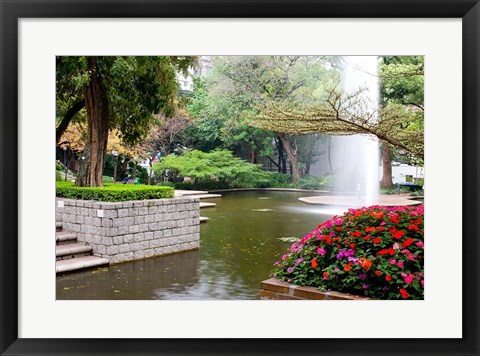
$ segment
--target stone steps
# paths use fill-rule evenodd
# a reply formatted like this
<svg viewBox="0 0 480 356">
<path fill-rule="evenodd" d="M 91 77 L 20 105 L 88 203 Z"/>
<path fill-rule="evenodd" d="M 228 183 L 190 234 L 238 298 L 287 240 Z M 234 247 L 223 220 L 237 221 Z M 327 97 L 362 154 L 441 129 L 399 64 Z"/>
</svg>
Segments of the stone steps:
<svg viewBox="0 0 480 356">
<path fill-rule="evenodd" d="M 92 256 L 92 247 L 85 244 L 85 243 L 77 241 L 77 234 L 66 231 L 63 231 L 63 224 L 60 222 L 56 222 L 56 245 L 55 249 L 56 257 L 56 273 L 68 272 L 88 268 L 107 265 L 111 262 L 108 259 Z"/>
<path fill-rule="evenodd" d="M 78 257 L 87 256 L 91 255 L 92 251 L 92 247 L 80 242 L 76 242 L 74 243 L 70 243 L 56 246 L 56 259 L 69 259 Z"/>
<path fill-rule="evenodd" d="M 200 209 L 204 208 L 215 207 L 216 205 L 216 203 L 211 203 L 203 202 L 198 203 L 200 204 Z"/>
<path fill-rule="evenodd" d="M 189 195 L 189 197 L 193 197 L 202 199 L 219 198 L 223 196 L 220 194 L 200 194 L 198 195 Z"/>
<path fill-rule="evenodd" d="M 199 220 L 200 218 L 200 223 L 205 223 L 210 219 L 207 217 L 200 217 Z"/>
<path fill-rule="evenodd" d="M 61 230 L 56 233 L 56 244 L 59 245 L 68 244 L 76 242 L 77 238 L 76 234 L 75 233 L 71 233 L 66 231 L 61 231 Z"/>
<path fill-rule="evenodd" d="M 109 260 L 103 258 L 92 256 L 86 256 L 82 257 L 77 257 L 69 259 L 58 261 L 56 263 L 56 273 L 67 272 L 88 268 L 96 267 L 110 264 L 109 263 Z"/>
</svg>

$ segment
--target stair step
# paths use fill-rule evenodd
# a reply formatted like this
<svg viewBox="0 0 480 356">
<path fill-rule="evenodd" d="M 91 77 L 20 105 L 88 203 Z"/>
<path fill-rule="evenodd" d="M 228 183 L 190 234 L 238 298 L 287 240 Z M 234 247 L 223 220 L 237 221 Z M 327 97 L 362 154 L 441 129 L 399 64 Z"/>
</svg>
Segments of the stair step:
<svg viewBox="0 0 480 356">
<path fill-rule="evenodd" d="M 216 205 L 216 203 L 211 203 L 203 202 L 198 203 L 200 204 L 200 208 L 204 208 L 215 207 Z"/>
<path fill-rule="evenodd" d="M 70 255 L 75 255 L 83 253 L 89 253 L 92 251 L 92 247 L 84 244 L 85 243 L 72 243 L 68 244 L 62 245 L 57 245 L 56 248 L 56 257 L 60 257 Z"/>
<path fill-rule="evenodd" d="M 219 198 L 223 196 L 220 194 L 200 194 L 198 195 L 192 195 L 189 197 L 193 197 L 202 199 Z"/>
<path fill-rule="evenodd" d="M 56 222 L 56 231 L 61 231 L 63 227 L 63 223 L 61 222 Z"/>
<path fill-rule="evenodd" d="M 57 245 L 66 244 L 70 244 L 76 241 L 77 239 L 77 235 L 74 233 L 73 233 L 66 231 L 61 231 L 56 233 L 56 241 Z"/>
<path fill-rule="evenodd" d="M 94 256 L 87 256 L 83 257 L 80 257 L 66 260 L 56 261 L 56 272 L 59 273 L 73 271 L 82 269 L 87 268 L 95 267 L 109 264 L 109 260 L 107 259 Z"/>
<path fill-rule="evenodd" d="M 208 221 L 210 219 L 207 217 L 200 217 L 200 223 L 204 223 Z"/>
</svg>

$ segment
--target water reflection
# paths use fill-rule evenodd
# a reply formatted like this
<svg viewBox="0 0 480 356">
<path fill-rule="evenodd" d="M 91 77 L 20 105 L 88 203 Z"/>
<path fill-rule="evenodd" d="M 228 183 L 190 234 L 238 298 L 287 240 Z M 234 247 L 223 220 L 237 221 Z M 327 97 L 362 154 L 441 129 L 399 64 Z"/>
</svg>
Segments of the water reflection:
<svg viewBox="0 0 480 356">
<path fill-rule="evenodd" d="M 158 299 L 237 299 L 258 299 L 259 282 L 268 277 L 273 263 L 287 251 L 291 243 L 279 239 L 283 237 L 301 237 L 334 214 L 324 207 L 312 206 L 299 202 L 297 198 L 311 194 L 286 192 L 233 192 L 224 194 L 222 198 L 213 200 L 218 205 L 214 208 L 202 209 L 201 215 L 211 218 L 209 222 L 201 225 L 201 250 L 187 252 L 117 265 L 107 268 L 62 275 L 57 277 L 57 299 L 135 299 L 139 300 Z"/>
</svg>

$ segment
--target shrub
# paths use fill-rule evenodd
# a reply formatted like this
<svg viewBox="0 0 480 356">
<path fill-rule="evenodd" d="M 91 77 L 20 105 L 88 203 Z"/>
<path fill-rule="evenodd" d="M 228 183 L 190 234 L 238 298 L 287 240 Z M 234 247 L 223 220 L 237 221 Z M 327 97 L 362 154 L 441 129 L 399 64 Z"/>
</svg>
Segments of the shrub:
<svg viewBox="0 0 480 356">
<path fill-rule="evenodd" d="M 57 169 L 56 174 L 56 181 L 58 182 L 63 181 L 63 178 L 61 172 L 60 173 Z"/>
<path fill-rule="evenodd" d="M 56 165 L 56 171 L 61 171 L 65 169 L 58 163 L 54 164 Z"/>
<path fill-rule="evenodd" d="M 176 185 L 172 182 L 166 181 L 168 182 L 159 182 L 155 185 L 160 186 L 164 186 L 173 187 Z"/>
<path fill-rule="evenodd" d="M 113 177 L 107 176 L 102 176 L 102 182 L 105 183 L 113 183 Z"/>
<path fill-rule="evenodd" d="M 318 190 L 325 189 L 327 186 L 327 178 L 324 177 L 320 177 L 308 175 L 298 179 L 296 186 L 300 189 Z"/>
<path fill-rule="evenodd" d="M 73 182 L 57 182 L 56 187 L 56 196 L 72 199 L 93 200 L 116 202 L 114 201 L 142 200 L 151 199 L 172 198 L 174 195 L 174 190 L 172 187 L 156 186 L 135 185 L 127 184 L 110 184 L 106 183 L 103 187 L 75 187 Z"/>
<path fill-rule="evenodd" d="M 423 204 L 413 207 L 384 207 L 376 206 L 358 209 L 351 209 L 342 216 L 329 220 L 291 246 L 290 252 L 284 255 L 281 260 L 275 263 L 272 275 L 285 281 L 304 286 L 313 286 L 323 290 L 332 290 L 366 296 L 375 299 L 423 299 L 424 283 L 424 221 Z"/>
</svg>

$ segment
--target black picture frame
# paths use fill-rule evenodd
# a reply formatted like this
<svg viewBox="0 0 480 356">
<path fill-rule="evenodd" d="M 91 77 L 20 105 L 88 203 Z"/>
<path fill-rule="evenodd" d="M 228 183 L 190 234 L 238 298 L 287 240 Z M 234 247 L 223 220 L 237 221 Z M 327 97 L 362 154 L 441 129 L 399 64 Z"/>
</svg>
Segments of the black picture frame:
<svg viewBox="0 0 480 356">
<path fill-rule="evenodd" d="M 256 1 L 242 0 L 122 0 L 118 1 L 58 0 L 0 0 L 1 22 L 1 67 L 0 106 L 1 110 L 0 129 L 1 140 L 0 155 L 0 232 L 0 355 L 118 355 L 191 355 L 195 354 L 214 355 L 439 355 L 479 355 L 479 232 L 478 190 L 479 182 L 479 58 L 480 5 L 477 0 L 288 0 L 279 1 L 260 0 Z M 351 18 L 359 17 L 380 18 L 462 18 L 463 96 L 462 187 L 463 230 L 462 261 L 463 277 L 462 324 L 463 335 L 462 339 L 22 339 L 18 338 L 18 219 L 18 175 L 17 171 L 18 149 L 18 19 L 23 18 L 106 18 L 205 17 L 290 18 L 294 17 Z"/>
</svg>

